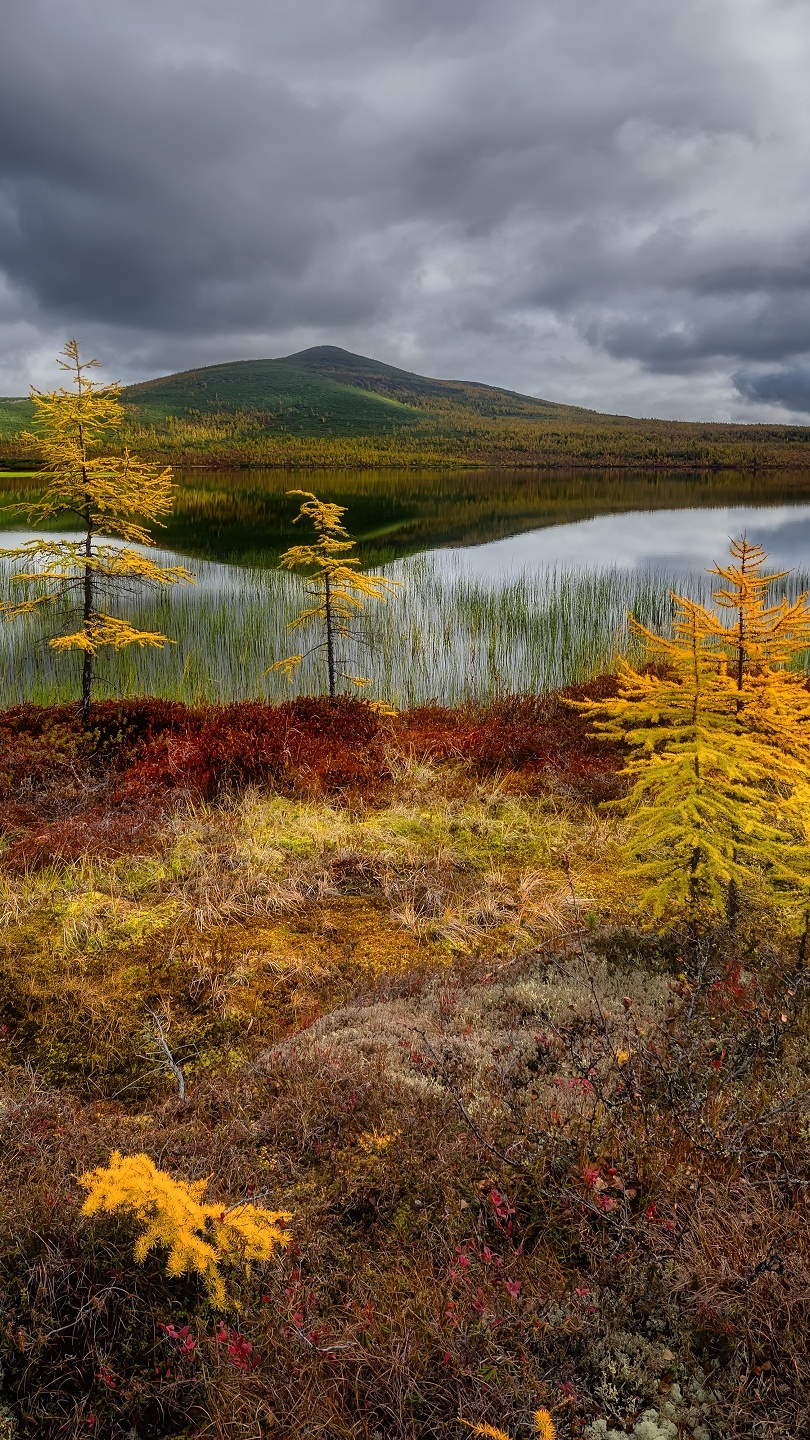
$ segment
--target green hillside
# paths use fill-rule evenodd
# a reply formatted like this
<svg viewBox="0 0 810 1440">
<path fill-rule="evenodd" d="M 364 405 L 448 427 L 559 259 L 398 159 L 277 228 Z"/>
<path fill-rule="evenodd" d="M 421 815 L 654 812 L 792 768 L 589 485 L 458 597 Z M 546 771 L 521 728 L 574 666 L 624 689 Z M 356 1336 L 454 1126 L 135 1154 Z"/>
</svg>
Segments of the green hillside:
<svg viewBox="0 0 810 1440">
<path fill-rule="evenodd" d="M 0 437 L 11 435 L 30 425 L 33 414 L 33 406 L 27 398 L 0 397 Z"/>
<path fill-rule="evenodd" d="M 300 435 L 378 435 L 418 423 L 421 416 L 387 384 L 364 383 L 366 372 L 355 371 L 350 363 L 361 359 L 325 346 L 283 359 L 233 362 L 180 373 L 128 387 L 124 393 L 128 408 L 140 423 L 160 425 L 171 417 L 252 414 L 274 429 Z M 389 367 L 379 366 L 379 370 L 400 374 Z M 361 361 L 363 366 L 374 366 L 374 361 Z"/>
<path fill-rule="evenodd" d="M 750 470 L 810 470 L 810 427 L 790 425 L 746 425 L 643 420 L 560 404 L 473 382 L 431 379 L 331 346 L 318 346 L 284 358 L 233 362 L 177 373 L 125 388 L 129 442 L 145 455 L 182 464 L 373 467 L 453 465 L 522 466 L 597 466 L 693 470 L 732 468 Z M 24 400 L 0 399 L 0 463 L 18 463 L 31 456 L 14 436 L 30 423 L 30 403 Z"/>
<path fill-rule="evenodd" d="M 254 413 L 275 429 L 298 435 L 377 435 L 424 424 L 426 413 L 434 413 L 439 403 L 460 407 L 478 417 L 547 420 L 551 414 L 587 415 L 592 413 L 472 382 L 447 381 L 428 378 L 330 346 L 320 346 L 281 359 L 233 362 L 175 374 L 126 388 L 125 395 L 129 407 L 142 423 L 161 424 L 171 417 Z"/>
</svg>

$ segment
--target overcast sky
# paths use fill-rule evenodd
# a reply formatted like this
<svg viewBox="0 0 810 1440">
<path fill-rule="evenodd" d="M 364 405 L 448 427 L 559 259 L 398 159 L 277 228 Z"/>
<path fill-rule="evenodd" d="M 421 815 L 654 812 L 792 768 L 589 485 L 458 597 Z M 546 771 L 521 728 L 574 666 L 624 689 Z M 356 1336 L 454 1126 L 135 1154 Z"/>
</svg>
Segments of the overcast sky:
<svg viewBox="0 0 810 1440">
<path fill-rule="evenodd" d="M 810 6 L 807 0 L 69 0 L 5 0 L 0 48 L 0 394 L 54 381 L 53 356 L 70 334 L 104 361 L 106 376 L 126 381 L 228 359 L 283 355 L 316 343 L 334 344 L 427 374 L 478 380 L 613 412 L 688 418 L 810 420 Z"/>
</svg>

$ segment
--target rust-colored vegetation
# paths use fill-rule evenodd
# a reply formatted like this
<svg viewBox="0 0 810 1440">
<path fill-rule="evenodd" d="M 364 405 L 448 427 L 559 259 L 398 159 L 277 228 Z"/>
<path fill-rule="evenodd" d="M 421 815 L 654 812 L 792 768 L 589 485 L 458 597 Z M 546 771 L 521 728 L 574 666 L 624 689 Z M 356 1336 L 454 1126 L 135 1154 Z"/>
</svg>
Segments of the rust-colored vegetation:
<svg viewBox="0 0 810 1440">
<path fill-rule="evenodd" d="M 573 700 L 609 701 L 618 685 L 608 677 L 558 696 L 508 698 L 485 707 L 381 716 L 356 699 L 193 709 L 157 700 L 96 703 L 86 730 L 73 707 L 22 707 L 0 714 L 0 901 L 4 917 L 0 955 L 0 1435 L 48 1440 L 279 1436 L 449 1440 L 467 1433 L 656 1440 L 798 1435 L 808 1427 L 807 1022 L 806 941 L 767 897 L 738 895 L 734 917 L 649 931 L 639 922 L 623 860 L 629 817 L 600 803 L 625 794 L 623 746 L 595 739 Z M 212 1244 L 230 1213 L 286 1213 L 284 1246 L 258 1261 L 234 1242 L 214 1304 L 200 1266 L 166 1263 L 174 1230 L 147 1250 L 149 1176 L 177 1198 L 209 1195 L 189 1244 Z M 85 1214 L 81 1178 L 116 1164 L 115 1156 L 150 1157 L 138 1196 Z"/>
<path fill-rule="evenodd" d="M 249 786 L 271 784 L 277 793 L 314 799 L 339 797 L 350 806 L 379 808 L 390 801 L 403 764 L 457 762 L 476 777 L 508 775 L 510 786 L 526 794 L 544 782 L 595 801 L 615 790 L 620 751 L 592 738 L 589 723 L 563 703 L 563 696 L 521 697 L 460 709 L 425 707 L 394 716 L 380 716 L 368 705 L 346 698 L 303 698 L 280 705 L 250 702 L 200 709 L 157 699 L 100 702 L 94 706 L 91 730 L 83 731 L 74 706 L 22 706 L 0 712 L 0 795 L 3 805 L 6 867 L 30 869 L 54 860 L 129 853 L 135 841 L 150 850 L 163 844 L 158 818 L 170 798 L 209 801 Z M 615 682 L 608 677 L 563 691 L 568 698 L 598 698 L 615 693 Z"/>
</svg>

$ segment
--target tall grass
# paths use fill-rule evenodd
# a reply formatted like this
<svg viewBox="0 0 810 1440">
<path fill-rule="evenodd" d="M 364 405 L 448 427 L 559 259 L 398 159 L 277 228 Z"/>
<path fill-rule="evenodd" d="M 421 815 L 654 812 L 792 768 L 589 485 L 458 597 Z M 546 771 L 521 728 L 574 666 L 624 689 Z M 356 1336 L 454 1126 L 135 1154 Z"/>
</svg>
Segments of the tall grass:
<svg viewBox="0 0 810 1440">
<path fill-rule="evenodd" d="M 670 589 L 708 598 L 708 576 L 659 570 L 553 568 L 490 582 L 466 576 L 461 560 L 446 554 L 421 556 L 383 568 L 404 583 L 387 605 L 370 605 L 359 620 L 359 645 L 344 657 L 345 670 L 370 677 L 365 694 L 405 707 L 429 701 L 450 704 L 512 692 L 542 692 L 609 669 L 618 651 L 633 649 L 626 630 L 628 608 L 646 624 L 666 629 L 672 613 Z M 97 696 L 153 694 L 195 703 L 262 697 L 278 700 L 299 693 L 319 693 L 324 687 L 323 664 L 317 655 L 304 660 L 292 688 L 281 675 L 265 673 L 269 664 L 308 643 L 287 633 L 287 624 L 300 608 L 302 581 L 286 573 L 195 562 L 196 585 L 141 597 L 125 612 L 145 628 L 161 630 L 174 641 L 161 650 L 131 648 L 117 656 L 99 657 Z M 46 642 L 59 617 L 0 623 L 0 705 L 31 700 L 46 704 L 76 698 L 79 661 L 53 652 Z M 0 568 L 0 601 L 13 593 L 11 561 Z M 174 553 L 151 552 L 161 564 L 177 561 Z M 802 587 L 802 576 L 790 576 L 790 593 Z"/>
</svg>

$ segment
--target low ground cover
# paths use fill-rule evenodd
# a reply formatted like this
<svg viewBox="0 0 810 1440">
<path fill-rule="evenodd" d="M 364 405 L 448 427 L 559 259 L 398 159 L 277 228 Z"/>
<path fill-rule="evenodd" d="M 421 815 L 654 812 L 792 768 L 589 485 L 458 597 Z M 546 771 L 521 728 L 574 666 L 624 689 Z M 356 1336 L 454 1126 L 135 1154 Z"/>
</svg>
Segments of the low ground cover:
<svg viewBox="0 0 810 1440">
<path fill-rule="evenodd" d="M 807 1424 L 807 1341 L 806 946 L 764 896 L 746 900 L 732 924 L 662 935 L 641 928 L 619 861 L 623 819 L 598 807 L 624 790 L 621 748 L 596 741 L 567 698 L 604 697 L 616 691 L 610 677 L 561 695 L 383 716 L 349 699 L 195 709 L 163 701 L 103 702 L 83 732 L 73 707 L 21 707 L 1 713 L 0 1128 L 0 1436 L 134 1437 L 459 1437 L 460 1419 L 528 1437 L 538 1406 L 550 1409 L 559 1437 L 714 1440 L 802 1433 Z M 145 1156 L 182 1183 L 208 1180 L 206 1203 L 289 1211 L 288 1243 L 264 1264 L 229 1268 L 224 1309 L 195 1274 L 169 1276 L 160 1250 L 135 1263 L 138 1226 L 128 1213 L 84 1215 L 81 1179 L 118 1153 Z"/>
</svg>

